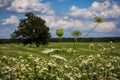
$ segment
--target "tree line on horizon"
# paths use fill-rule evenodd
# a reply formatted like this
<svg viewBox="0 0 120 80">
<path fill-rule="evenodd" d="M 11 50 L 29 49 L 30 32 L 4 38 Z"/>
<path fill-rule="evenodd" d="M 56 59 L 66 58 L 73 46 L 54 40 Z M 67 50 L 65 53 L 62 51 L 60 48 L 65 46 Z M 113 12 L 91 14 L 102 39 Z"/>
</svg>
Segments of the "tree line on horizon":
<svg viewBox="0 0 120 80">
<path fill-rule="evenodd" d="M 116 42 L 120 42 L 120 37 L 102 37 L 98 38 L 78 38 L 78 42 L 111 42 L 109 41 Z M 4 44 L 15 43 L 23 43 L 24 41 L 24 39 L 0 39 L 0 44 Z M 61 42 L 74 42 L 74 38 L 72 38 L 68 37 L 70 38 L 63 38 L 62 37 Z M 47 41 L 52 42 L 59 42 L 59 38 L 51 38 Z"/>
</svg>

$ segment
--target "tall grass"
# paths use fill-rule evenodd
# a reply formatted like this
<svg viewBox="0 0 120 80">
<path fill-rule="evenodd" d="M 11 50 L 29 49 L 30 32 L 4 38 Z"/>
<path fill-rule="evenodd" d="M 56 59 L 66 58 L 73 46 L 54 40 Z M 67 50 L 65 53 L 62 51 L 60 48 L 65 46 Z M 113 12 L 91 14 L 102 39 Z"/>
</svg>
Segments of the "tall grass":
<svg viewBox="0 0 120 80">
<path fill-rule="evenodd" d="M 13 44 L 0 44 L 0 79 L 3 80 L 119 80 L 120 78 L 120 52 L 119 47 L 120 49 L 120 43 L 115 43 L 111 42 L 109 43 L 78 43 L 76 48 L 74 50 L 72 47 L 73 44 L 72 43 L 51 43 L 47 46 L 42 46 L 38 48 L 37 48 L 33 45 L 24 46 L 20 44 L 19 45 Z M 62 48 L 59 47 L 60 44 Z M 62 54 L 61 52 L 62 50 Z"/>
</svg>

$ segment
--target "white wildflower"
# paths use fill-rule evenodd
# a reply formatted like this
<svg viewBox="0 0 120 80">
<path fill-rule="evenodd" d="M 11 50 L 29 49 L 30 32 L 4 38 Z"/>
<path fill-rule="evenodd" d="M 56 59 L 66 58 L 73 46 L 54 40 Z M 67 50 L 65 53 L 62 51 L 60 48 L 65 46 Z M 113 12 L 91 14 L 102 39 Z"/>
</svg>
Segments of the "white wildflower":
<svg viewBox="0 0 120 80">
<path fill-rule="evenodd" d="M 57 64 L 50 62 L 48 64 L 49 66 L 56 67 L 57 65 Z"/>
<path fill-rule="evenodd" d="M 115 49 L 115 47 L 113 46 L 110 48 Z"/>
<path fill-rule="evenodd" d="M 84 60 L 80 63 L 83 64 L 87 64 L 89 62 L 86 60 Z"/>
<path fill-rule="evenodd" d="M 110 62 L 106 64 L 107 67 L 111 67 L 112 66 L 111 62 Z"/>
<path fill-rule="evenodd" d="M 91 56 L 88 56 L 88 58 L 93 58 L 93 55 L 89 55 Z"/>
<path fill-rule="evenodd" d="M 100 57 L 102 55 L 98 54 L 97 53 L 97 57 Z"/>
<path fill-rule="evenodd" d="M 38 69 L 40 69 L 40 66 L 38 65 L 35 67 Z"/>
<path fill-rule="evenodd" d="M 92 43 L 88 46 L 90 47 L 94 47 L 94 44 Z"/>
<path fill-rule="evenodd" d="M 58 55 L 51 55 L 51 57 L 62 60 L 66 61 L 68 60 L 63 57 Z"/>
<path fill-rule="evenodd" d="M 22 58 L 21 62 L 23 63 L 24 61 Z"/>
<path fill-rule="evenodd" d="M 57 76 L 56 76 L 56 80 L 62 80 Z"/>
<path fill-rule="evenodd" d="M 29 56 L 32 57 L 31 53 Z"/>
<path fill-rule="evenodd" d="M 52 49 L 46 49 L 42 51 L 41 52 L 41 53 L 46 54 L 53 52 L 56 50 L 60 50 L 59 49 L 55 49 L 51 48 Z"/>
<path fill-rule="evenodd" d="M 23 56 L 19 56 L 20 60 L 22 57 Z"/>
<path fill-rule="evenodd" d="M 39 58 L 37 58 L 33 60 L 35 61 L 33 62 L 39 62 Z"/>
<path fill-rule="evenodd" d="M 67 52 L 72 52 L 72 50 L 74 49 L 71 48 L 67 49 Z"/>
<path fill-rule="evenodd" d="M 7 59 L 7 56 L 3 56 L 3 59 Z"/>
<path fill-rule="evenodd" d="M 111 44 L 114 42 L 110 41 Z"/>
<path fill-rule="evenodd" d="M 74 78 L 72 77 L 70 77 L 70 80 L 74 80 Z"/>
<path fill-rule="evenodd" d="M 47 64 L 50 66 L 54 65 L 50 62 Z"/>
</svg>

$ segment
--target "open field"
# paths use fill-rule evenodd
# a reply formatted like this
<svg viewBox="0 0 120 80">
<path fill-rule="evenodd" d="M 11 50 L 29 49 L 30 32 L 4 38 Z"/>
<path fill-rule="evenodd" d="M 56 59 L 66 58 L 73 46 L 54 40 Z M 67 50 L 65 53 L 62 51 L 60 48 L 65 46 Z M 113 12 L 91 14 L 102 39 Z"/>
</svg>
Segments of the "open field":
<svg viewBox="0 0 120 80">
<path fill-rule="evenodd" d="M 67 42 L 63 43 L 50 43 L 49 45 L 45 46 L 41 46 L 38 48 L 34 45 L 30 45 L 24 46 L 21 44 L 0 44 L 0 79 L 3 80 L 119 80 L 120 78 L 120 43 L 115 43 L 111 42 L 101 43 L 102 42 L 96 43 L 88 43 L 90 42 L 82 43 L 78 43 L 74 45 L 74 44 L 70 42 Z"/>
<path fill-rule="evenodd" d="M 21 56 L 26 56 L 31 54 L 37 56 L 46 56 L 46 55 L 41 53 L 43 50 L 48 49 L 61 49 L 61 50 L 57 52 L 55 51 L 56 52 L 51 52 L 51 54 L 57 54 L 65 56 L 63 57 L 69 57 L 70 55 L 71 59 L 72 59 L 74 55 L 90 55 L 97 54 L 101 53 L 101 49 L 102 50 L 106 52 L 103 54 L 107 54 L 107 56 L 113 55 L 114 56 L 118 55 L 119 57 L 120 55 L 120 43 L 109 43 L 111 42 L 106 43 L 105 41 L 105 43 L 101 42 L 103 43 L 100 42 L 96 43 L 98 42 L 92 43 L 87 42 L 77 43 L 74 48 L 74 43 L 70 42 L 59 43 L 59 42 L 57 43 L 49 43 L 49 45 L 45 46 L 40 46 L 38 49 L 35 45 L 31 45 L 23 46 L 23 44 L 0 44 L 0 54 L 1 54 L 0 56 L 3 56 L 4 55 L 16 57 Z M 64 51 L 66 50 L 71 50 L 70 54 L 68 55 L 69 54 Z M 77 52 L 75 53 L 71 52 L 74 50 L 75 51 Z M 71 56 L 72 54 L 72 58 Z M 48 58 L 48 55 L 47 56 Z"/>
</svg>

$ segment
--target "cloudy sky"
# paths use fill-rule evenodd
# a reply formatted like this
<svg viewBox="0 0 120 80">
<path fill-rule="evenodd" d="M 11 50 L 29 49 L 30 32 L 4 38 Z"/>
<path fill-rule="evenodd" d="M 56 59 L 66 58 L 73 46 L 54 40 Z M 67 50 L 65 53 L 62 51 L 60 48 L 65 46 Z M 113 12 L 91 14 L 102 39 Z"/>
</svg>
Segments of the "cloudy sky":
<svg viewBox="0 0 120 80">
<path fill-rule="evenodd" d="M 63 28 L 65 29 L 65 33 L 63 37 L 71 37 L 71 31 L 78 29 L 79 30 L 82 32 L 82 36 L 83 38 L 96 23 L 94 19 L 94 16 L 99 16 L 103 17 L 106 21 L 106 22 L 100 24 L 86 37 L 120 37 L 120 0 L 0 0 L 0 38 L 10 38 L 10 34 L 16 29 L 19 24 L 19 20 L 25 18 L 25 16 L 24 16 L 26 12 L 32 12 L 36 15 L 42 17 L 45 21 L 46 19 L 46 25 L 49 26 L 51 33 L 52 37 L 56 37 L 55 32 L 56 29 L 59 28 Z"/>
</svg>

